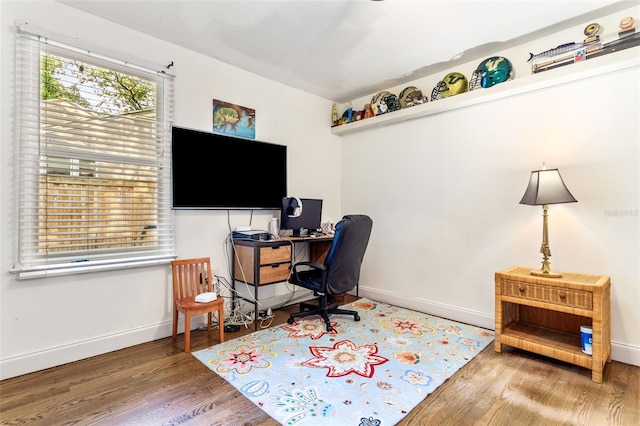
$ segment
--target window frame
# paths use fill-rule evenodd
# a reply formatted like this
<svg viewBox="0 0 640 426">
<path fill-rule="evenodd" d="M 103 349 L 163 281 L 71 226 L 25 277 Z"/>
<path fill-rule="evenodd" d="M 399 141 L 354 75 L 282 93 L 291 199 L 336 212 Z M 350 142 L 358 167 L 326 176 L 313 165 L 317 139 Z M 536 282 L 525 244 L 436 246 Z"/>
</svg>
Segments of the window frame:
<svg viewBox="0 0 640 426">
<path fill-rule="evenodd" d="M 24 30 L 18 26 L 16 33 L 15 79 L 16 147 L 16 165 L 15 184 L 19 188 L 15 215 L 17 230 L 15 260 L 10 272 L 17 274 L 19 279 L 25 279 L 135 267 L 169 262 L 175 258 L 175 218 L 171 203 L 171 127 L 173 116 L 173 76 L 163 71 L 158 71 L 58 42 Z M 43 156 L 43 126 L 40 121 L 44 103 L 41 97 L 41 72 L 40 59 L 42 52 L 50 50 L 61 57 L 76 59 L 118 72 L 150 80 L 156 83 L 155 123 L 152 149 L 153 178 L 157 180 L 155 213 L 157 217 L 157 223 L 147 225 L 144 232 L 151 228 L 156 236 L 151 245 L 136 245 L 134 249 L 111 247 L 108 253 L 85 252 L 78 250 L 67 256 L 53 255 L 38 248 L 33 235 L 41 228 L 43 222 L 38 217 L 43 158 L 46 168 L 55 155 Z M 97 170 L 86 167 L 101 160 L 97 157 L 89 159 L 61 157 L 60 168 L 50 175 L 82 179 L 95 177 Z M 134 164 L 132 160 L 123 164 Z"/>
</svg>

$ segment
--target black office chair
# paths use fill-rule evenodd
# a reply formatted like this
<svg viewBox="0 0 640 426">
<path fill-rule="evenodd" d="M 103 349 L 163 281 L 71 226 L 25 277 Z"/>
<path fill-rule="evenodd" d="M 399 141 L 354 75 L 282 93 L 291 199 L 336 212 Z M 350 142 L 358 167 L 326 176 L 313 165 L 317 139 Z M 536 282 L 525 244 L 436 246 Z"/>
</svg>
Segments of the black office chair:
<svg viewBox="0 0 640 426">
<path fill-rule="evenodd" d="M 301 312 L 291 314 L 287 321 L 289 324 L 293 324 L 295 318 L 313 315 L 320 315 L 326 323 L 327 332 L 332 330 L 329 314 L 336 314 L 353 315 L 355 321 L 359 322 L 360 318 L 357 311 L 338 309 L 338 303 L 327 304 L 329 296 L 348 292 L 358 285 L 362 263 L 372 229 L 372 219 L 365 215 L 346 215 L 336 224 L 334 237 L 323 266 L 317 263 L 306 261 L 296 263 L 293 267 L 289 282 L 296 285 L 312 290 L 315 296 L 319 296 L 318 305 L 301 303 Z"/>
</svg>

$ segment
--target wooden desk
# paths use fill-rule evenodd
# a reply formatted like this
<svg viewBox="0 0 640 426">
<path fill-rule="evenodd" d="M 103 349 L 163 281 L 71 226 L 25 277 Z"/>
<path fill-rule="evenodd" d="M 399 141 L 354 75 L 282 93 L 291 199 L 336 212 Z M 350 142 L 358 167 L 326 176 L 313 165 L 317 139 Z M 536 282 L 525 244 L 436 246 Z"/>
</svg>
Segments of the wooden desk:
<svg viewBox="0 0 640 426">
<path fill-rule="evenodd" d="M 326 235 L 315 237 L 281 237 L 275 240 L 233 239 L 233 246 L 234 260 L 232 264 L 232 278 L 235 298 L 235 280 L 254 286 L 254 300 L 243 299 L 254 304 L 254 312 L 258 313 L 259 287 L 288 280 L 293 263 L 293 250 L 295 245 L 301 243 L 308 244 L 309 250 L 309 260 L 322 264 L 329 250 L 334 235 Z M 258 322 L 253 322 L 256 330 Z"/>
<path fill-rule="evenodd" d="M 610 278 L 606 276 L 595 276 L 565 272 L 561 278 L 549 278 L 530 275 L 531 268 L 513 267 L 495 274 L 495 352 L 501 352 L 504 344 L 591 369 L 593 382 L 602 383 L 604 365 L 611 361 L 610 318 Z M 580 325 L 592 326 L 592 355 L 587 355 L 581 351 Z"/>
</svg>

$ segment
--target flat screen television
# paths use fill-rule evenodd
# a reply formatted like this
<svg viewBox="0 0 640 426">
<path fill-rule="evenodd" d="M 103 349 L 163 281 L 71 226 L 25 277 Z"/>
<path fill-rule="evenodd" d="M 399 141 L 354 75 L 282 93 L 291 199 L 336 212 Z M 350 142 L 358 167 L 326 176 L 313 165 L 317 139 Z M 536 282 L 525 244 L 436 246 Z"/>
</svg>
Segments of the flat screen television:
<svg viewBox="0 0 640 426">
<path fill-rule="evenodd" d="M 174 209 L 263 209 L 280 210 L 287 191 L 287 147 L 282 145 L 193 130 L 174 126 L 172 130 L 172 196 Z"/>
</svg>

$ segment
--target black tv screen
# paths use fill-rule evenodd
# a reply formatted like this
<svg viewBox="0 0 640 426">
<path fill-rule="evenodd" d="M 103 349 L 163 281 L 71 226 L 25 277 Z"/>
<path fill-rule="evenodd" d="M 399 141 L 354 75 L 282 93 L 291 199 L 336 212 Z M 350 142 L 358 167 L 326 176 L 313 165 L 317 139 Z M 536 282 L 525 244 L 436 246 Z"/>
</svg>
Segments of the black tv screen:
<svg viewBox="0 0 640 426">
<path fill-rule="evenodd" d="M 287 147 L 282 145 L 193 130 L 173 126 L 172 131 L 172 184 L 174 209 L 267 209 L 280 210 L 287 191 Z"/>
</svg>

